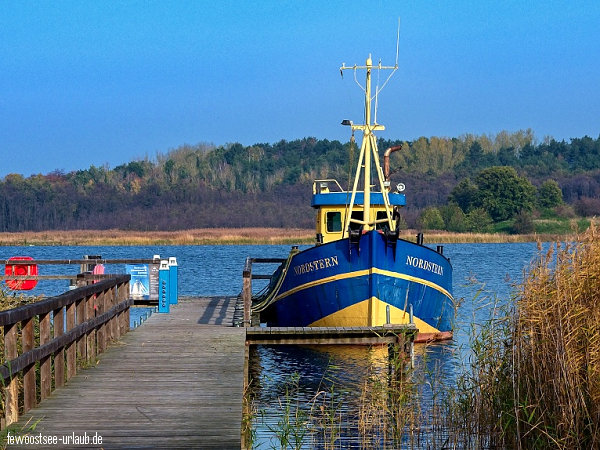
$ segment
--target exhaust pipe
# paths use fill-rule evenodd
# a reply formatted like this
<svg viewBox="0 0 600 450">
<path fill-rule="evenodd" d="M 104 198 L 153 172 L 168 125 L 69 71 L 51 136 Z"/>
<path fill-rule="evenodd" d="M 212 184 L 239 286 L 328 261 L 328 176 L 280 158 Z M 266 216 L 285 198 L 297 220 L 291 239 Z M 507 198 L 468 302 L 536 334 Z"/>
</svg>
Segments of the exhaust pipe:
<svg viewBox="0 0 600 450">
<path fill-rule="evenodd" d="M 391 153 L 402 149 L 402 145 L 398 145 L 400 146 L 391 147 L 385 150 L 384 155 L 384 175 L 385 181 L 390 181 L 390 166 L 389 161 Z"/>
</svg>

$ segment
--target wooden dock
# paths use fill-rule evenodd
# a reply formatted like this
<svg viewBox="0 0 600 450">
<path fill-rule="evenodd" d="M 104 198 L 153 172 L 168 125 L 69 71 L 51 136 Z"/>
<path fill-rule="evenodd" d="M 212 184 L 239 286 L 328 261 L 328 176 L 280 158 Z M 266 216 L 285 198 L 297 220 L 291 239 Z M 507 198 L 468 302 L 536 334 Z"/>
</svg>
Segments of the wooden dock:
<svg viewBox="0 0 600 450">
<path fill-rule="evenodd" d="M 53 435 L 61 437 L 75 435 L 102 436 L 102 444 L 91 447 L 102 448 L 241 448 L 242 401 L 244 381 L 245 329 L 229 326 L 233 319 L 235 299 L 227 297 L 212 298 L 184 298 L 171 308 L 171 314 L 153 314 L 142 326 L 127 334 L 100 356 L 97 366 L 82 371 L 70 380 L 65 387 L 58 389 L 38 406 L 20 418 L 19 425 L 39 421 L 32 434 Z"/>
<path fill-rule="evenodd" d="M 244 321 L 242 297 L 182 297 L 168 314 L 153 314 L 143 325 L 126 334 L 115 332 L 125 326 L 122 316 L 117 325 L 101 325 L 100 320 L 108 319 L 132 303 L 120 296 L 129 289 L 114 288 L 102 297 L 100 316 L 83 313 L 99 302 L 89 289 L 103 289 L 105 281 L 49 300 L 49 304 L 23 307 L 35 314 L 43 314 L 40 324 L 49 322 L 47 308 L 53 308 L 55 317 L 63 317 L 62 303 L 66 304 L 67 333 L 29 353 L 16 358 L 15 349 L 7 353 L 15 363 L 35 353 L 42 357 L 49 352 L 55 352 L 53 363 L 56 373 L 52 379 L 49 358 L 41 359 L 47 368 L 42 370 L 41 403 L 35 408 L 35 383 L 31 384 L 33 396 L 26 411 L 10 429 L 13 436 L 55 436 L 59 441 L 55 448 L 81 448 L 80 440 L 101 437 L 101 442 L 88 442 L 85 448 L 241 448 L 243 392 L 246 383 L 248 346 L 259 344 L 395 344 L 391 347 L 412 356 L 414 335 L 418 332 L 413 324 L 366 327 L 276 328 L 231 326 Z M 90 367 L 76 372 L 74 365 L 77 346 L 77 358 L 87 354 Z M 5 324 L 5 342 L 16 348 L 16 338 L 12 337 L 17 327 Z M 29 319 L 22 313 L 5 313 L 6 324 Z M 57 385 L 56 381 L 66 377 L 57 370 L 67 361 L 67 385 Z M 63 360 L 59 348 L 61 341 L 78 343 L 67 345 Z M 84 350 L 91 342 L 98 342 L 98 353 Z M 19 410 L 16 394 L 11 394 L 13 410 Z M 40 342 L 49 342 L 49 324 L 47 332 L 40 337 Z M 34 367 L 28 358 L 22 365 L 32 372 Z M 9 445 L 9 448 L 31 448 L 33 445 Z M 118 340 L 106 348 L 106 342 L 110 336 Z M 12 387 L 4 391 L 9 395 L 18 383 L 11 382 Z M 32 447 L 47 448 L 46 444 Z"/>
<path fill-rule="evenodd" d="M 415 324 L 400 324 L 398 325 L 390 325 L 367 327 L 246 327 L 246 342 L 250 345 L 262 344 L 267 345 L 284 344 L 307 345 L 370 345 L 393 344 L 399 345 L 404 348 L 407 344 L 407 352 L 411 352 L 409 348 L 412 343 L 417 332 Z"/>
</svg>

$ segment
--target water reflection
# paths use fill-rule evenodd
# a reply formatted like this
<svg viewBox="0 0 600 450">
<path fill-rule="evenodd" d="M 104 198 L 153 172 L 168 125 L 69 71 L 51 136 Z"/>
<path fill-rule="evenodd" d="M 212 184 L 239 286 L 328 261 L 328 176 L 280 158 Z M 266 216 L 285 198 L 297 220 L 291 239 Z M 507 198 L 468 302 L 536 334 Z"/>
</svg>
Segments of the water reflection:
<svg viewBox="0 0 600 450">
<path fill-rule="evenodd" d="M 422 433 L 415 433 L 414 429 L 429 420 L 433 406 L 436 389 L 442 387 L 422 382 L 435 372 L 437 381 L 450 382 L 456 372 L 452 366 L 439 363 L 451 359 L 447 356 L 457 349 L 452 341 L 428 345 L 418 345 L 415 349 L 417 372 L 408 372 L 406 360 L 397 361 L 386 345 L 374 346 L 323 345 L 319 346 L 255 346 L 251 348 L 249 370 L 254 411 L 252 422 L 254 433 L 253 448 L 280 448 L 288 445 L 293 448 L 396 448 L 423 438 Z"/>
</svg>

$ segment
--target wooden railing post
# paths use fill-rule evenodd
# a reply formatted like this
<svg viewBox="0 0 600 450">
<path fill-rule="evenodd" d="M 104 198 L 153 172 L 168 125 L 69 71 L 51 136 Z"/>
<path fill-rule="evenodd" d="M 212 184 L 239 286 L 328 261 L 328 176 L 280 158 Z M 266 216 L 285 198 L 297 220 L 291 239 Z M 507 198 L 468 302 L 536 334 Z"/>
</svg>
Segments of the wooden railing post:
<svg viewBox="0 0 600 450">
<path fill-rule="evenodd" d="M 103 352 L 105 348 L 106 338 L 106 324 L 101 324 L 97 330 L 97 355 Z M 104 313 L 104 292 L 102 292 L 97 294 L 97 296 L 95 300 L 95 304 L 97 312 L 97 316 Z"/>
<path fill-rule="evenodd" d="M 96 329 L 92 328 L 86 335 L 86 342 L 87 350 L 86 348 L 87 359 L 88 363 L 92 363 L 96 357 L 96 350 L 97 346 L 96 342 L 97 338 L 97 334 Z M 86 299 L 86 316 L 88 320 L 96 317 L 96 310 L 95 306 L 96 298 L 96 294 L 91 294 Z"/>
<path fill-rule="evenodd" d="M 118 287 L 114 286 L 107 291 L 108 310 L 109 310 L 116 306 L 118 302 L 117 301 L 117 288 Z M 118 339 L 118 330 L 116 326 L 117 322 L 117 315 L 109 320 L 108 327 L 109 329 L 110 341 L 113 342 Z"/>
<path fill-rule="evenodd" d="M 243 320 L 245 328 L 251 325 L 251 317 L 252 295 L 252 259 L 247 256 L 243 272 L 243 283 L 242 296 L 244 308 L 244 318 Z"/>
<path fill-rule="evenodd" d="M 112 294 L 111 290 L 105 290 L 103 293 L 103 313 L 109 311 L 111 307 L 111 294 Z M 105 337 L 105 341 L 103 349 L 104 352 L 107 348 L 112 339 L 111 332 L 110 321 L 104 323 Z"/>
<path fill-rule="evenodd" d="M 67 369 L 67 380 L 70 380 L 76 373 L 76 342 L 72 342 L 66 347 Z M 67 323 L 67 331 L 71 331 L 75 326 L 75 313 L 76 305 L 73 303 L 66 307 Z"/>
<path fill-rule="evenodd" d="M 128 306 L 124 311 L 120 312 L 118 317 L 119 337 L 123 335 L 128 332 L 129 328 L 129 313 L 130 309 Z M 119 284 L 117 288 L 117 293 L 118 297 L 117 299 L 117 303 L 124 301 L 129 297 L 129 282 L 125 282 Z"/>
<path fill-rule="evenodd" d="M 55 387 L 60 387 L 64 386 L 65 378 L 65 370 L 64 349 L 62 348 L 56 352 L 54 361 L 55 383 Z M 54 337 L 61 337 L 64 333 L 64 309 L 62 306 L 61 308 L 54 310 L 53 316 L 54 318 Z"/>
<path fill-rule="evenodd" d="M 126 313 L 129 309 L 129 308 L 119 313 L 117 322 L 119 338 L 127 332 L 127 328 L 125 322 L 125 317 Z M 117 304 L 128 298 L 124 295 L 125 291 L 125 283 L 120 283 L 117 287 Z"/>
<path fill-rule="evenodd" d="M 125 300 L 125 299 L 129 298 L 130 286 L 130 281 L 128 280 L 127 282 L 123 284 L 122 288 L 123 288 L 122 296 L 121 300 Z M 130 308 L 127 308 L 124 315 L 123 321 L 126 332 L 129 330 L 130 324 Z"/>
<path fill-rule="evenodd" d="M 86 308 L 86 298 L 80 298 L 76 303 L 76 325 L 81 325 L 87 321 Z M 86 336 L 84 335 L 77 340 L 77 358 L 82 362 L 86 360 Z"/>
<path fill-rule="evenodd" d="M 24 402 L 24 412 L 26 412 L 35 406 L 36 402 L 36 385 L 35 364 L 31 364 L 23 370 L 23 380 Z M 26 353 L 34 348 L 34 329 L 33 318 L 30 318 L 22 322 L 22 343 L 23 353 Z M 55 315 L 55 321 L 57 320 Z"/>
<path fill-rule="evenodd" d="M 51 392 L 51 360 L 50 356 L 46 356 L 40 360 L 40 377 L 41 381 L 40 386 L 41 399 L 43 400 L 49 396 Z M 50 313 L 40 314 L 40 322 L 39 326 L 40 332 L 40 345 L 44 345 L 50 341 Z"/>
<path fill-rule="evenodd" d="M 12 377 L 4 389 L 5 397 L 5 403 L 4 407 L 5 411 L 5 422 L 6 426 L 10 425 L 18 420 L 18 380 L 16 377 Z M 7 362 L 17 357 L 17 323 L 4 326 L 4 334 L 5 358 Z"/>
</svg>

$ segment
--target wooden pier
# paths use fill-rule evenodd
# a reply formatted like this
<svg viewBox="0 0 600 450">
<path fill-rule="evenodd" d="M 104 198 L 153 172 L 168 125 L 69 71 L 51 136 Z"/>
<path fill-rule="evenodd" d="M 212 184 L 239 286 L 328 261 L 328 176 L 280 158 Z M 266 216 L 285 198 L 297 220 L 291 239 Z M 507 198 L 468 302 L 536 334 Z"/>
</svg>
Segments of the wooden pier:
<svg viewBox="0 0 600 450">
<path fill-rule="evenodd" d="M 96 365 L 83 371 L 20 419 L 19 425 L 37 423 L 33 434 L 64 436 L 102 435 L 102 444 L 96 448 L 241 448 L 242 401 L 244 381 L 245 334 L 244 328 L 214 325 L 231 325 L 236 299 L 221 298 L 182 298 L 169 314 L 153 314 L 142 326 L 127 334 L 100 356 Z"/>
<path fill-rule="evenodd" d="M 81 319 L 90 318 L 90 324 L 80 323 L 79 315 L 71 316 L 79 304 L 76 290 L 65 295 L 67 326 L 65 333 L 75 339 L 87 339 L 87 345 L 75 340 L 64 349 L 71 366 L 94 341 L 102 345 L 87 358 L 87 369 L 68 369 L 66 385 L 50 381 L 64 378 L 64 374 L 45 375 L 46 384 L 40 387 L 43 401 L 36 408 L 35 391 L 20 419 L 9 428 L 13 436 L 55 436 L 60 439 L 101 436 L 102 443 L 89 442 L 90 448 L 242 448 L 242 419 L 243 393 L 247 378 L 248 346 L 256 344 L 399 344 L 394 347 L 411 354 L 413 338 L 417 331 L 413 324 L 366 328 L 290 328 L 236 327 L 232 324 L 244 322 L 242 297 L 181 297 L 168 314 L 153 314 L 143 325 L 128 333 L 116 333 L 112 345 L 107 345 L 111 332 L 107 325 L 99 325 L 99 319 L 117 314 L 121 305 L 130 306 L 131 300 L 117 302 L 117 296 L 107 297 L 100 316 L 81 314 Z M 80 289 L 85 295 L 80 302 L 88 303 L 96 297 L 89 290 L 108 281 Z M 62 359 L 56 357 L 62 350 L 53 349 L 53 367 L 61 367 Z M 48 299 L 55 316 L 62 313 L 56 300 Z M 12 390 L 18 383 L 12 383 L 4 390 L 15 398 L 21 395 Z M 61 444 L 60 440 L 56 448 L 82 448 L 77 443 Z M 9 448 L 31 448 L 31 445 L 9 445 Z M 14 400 L 12 408 L 22 409 Z M 16 322 L 9 330 L 18 329 Z M 50 394 L 50 385 L 57 389 Z"/>
</svg>

